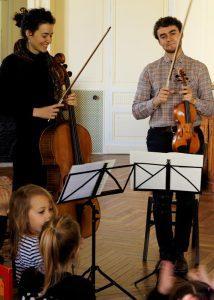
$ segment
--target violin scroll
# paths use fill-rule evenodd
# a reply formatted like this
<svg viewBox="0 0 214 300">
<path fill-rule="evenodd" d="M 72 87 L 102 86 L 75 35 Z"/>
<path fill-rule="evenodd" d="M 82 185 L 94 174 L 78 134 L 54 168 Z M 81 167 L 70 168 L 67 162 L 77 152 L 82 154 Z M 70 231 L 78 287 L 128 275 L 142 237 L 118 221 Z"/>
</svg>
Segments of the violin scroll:
<svg viewBox="0 0 214 300">
<path fill-rule="evenodd" d="M 175 75 L 176 80 L 180 82 L 185 86 L 187 86 L 188 82 L 188 76 L 187 78 L 186 74 L 182 68 L 181 67 L 178 71 L 178 74 Z"/>
</svg>

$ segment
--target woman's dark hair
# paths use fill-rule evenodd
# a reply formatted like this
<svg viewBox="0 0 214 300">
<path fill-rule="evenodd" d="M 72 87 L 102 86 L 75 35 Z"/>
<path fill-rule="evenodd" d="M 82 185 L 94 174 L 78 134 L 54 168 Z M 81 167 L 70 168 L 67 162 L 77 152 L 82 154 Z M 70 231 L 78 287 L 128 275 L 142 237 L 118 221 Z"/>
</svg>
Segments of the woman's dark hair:
<svg viewBox="0 0 214 300">
<path fill-rule="evenodd" d="M 161 18 L 155 23 L 153 33 L 156 39 L 158 39 L 158 37 L 157 32 L 160 27 L 166 27 L 174 25 L 178 28 L 179 32 L 180 32 L 182 27 L 182 23 L 176 18 L 174 17 L 169 16 Z"/>
<path fill-rule="evenodd" d="M 45 23 L 51 24 L 55 24 L 55 19 L 50 11 L 46 10 L 43 8 L 37 8 L 29 10 L 25 8 L 21 8 L 19 13 L 15 13 L 13 20 L 15 20 L 16 24 L 16 26 L 21 28 L 21 34 L 23 38 L 26 38 L 26 30 L 30 30 L 33 33 L 38 29 L 41 24 L 47 24 Z"/>
</svg>

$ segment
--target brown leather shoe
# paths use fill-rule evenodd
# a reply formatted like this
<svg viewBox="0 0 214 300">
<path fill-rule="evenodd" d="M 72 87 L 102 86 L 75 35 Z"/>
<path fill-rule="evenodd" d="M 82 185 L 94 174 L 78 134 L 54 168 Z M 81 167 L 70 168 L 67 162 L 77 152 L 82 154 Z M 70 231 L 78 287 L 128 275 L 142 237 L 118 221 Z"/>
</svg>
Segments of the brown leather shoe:
<svg viewBox="0 0 214 300">
<path fill-rule="evenodd" d="M 188 271 L 188 265 L 183 253 L 181 253 L 177 255 L 176 258 L 174 266 L 174 272 L 175 274 L 179 274 L 183 275 L 187 273 Z"/>
</svg>

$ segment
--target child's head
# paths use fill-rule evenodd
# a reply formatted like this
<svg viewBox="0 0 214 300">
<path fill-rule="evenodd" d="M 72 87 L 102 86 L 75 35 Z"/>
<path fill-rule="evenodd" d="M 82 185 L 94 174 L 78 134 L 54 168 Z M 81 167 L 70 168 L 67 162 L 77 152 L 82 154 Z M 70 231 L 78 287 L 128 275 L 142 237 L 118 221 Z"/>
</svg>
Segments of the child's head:
<svg viewBox="0 0 214 300">
<path fill-rule="evenodd" d="M 56 215 L 56 206 L 49 192 L 43 188 L 36 185 L 30 184 L 20 188 L 12 194 L 12 196 L 10 200 L 9 211 L 10 228 L 12 245 L 12 254 L 16 255 L 18 244 L 19 239 L 24 235 L 38 235 L 41 231 L 42 227 L 45 222 L 49 221 L 51 217 Z"/>
<path fill-rule="evenodd" d="M 172 300 L 176 300 L 180 299 L 185 300 L 210 300 L 214 300 L 214 294 L 212 288 L 207 284 L 203 282 L 197 281 L 188 281 L 181 286 L 177 287 L 174 288 L 174 291 L 172 291 L 170 299 Z"/>
<path fill-rule="evenodd" d="M 45 224 L 40 236 L 40 250 L 44 260 L 45 274 L 45 281 L 44 292 L 51 286 L 57 283 L 61 279 L 64 272 L 71 272 L 72 268 L 72 260 L 75 258 L 79 248 L 81 236 L 80 235 L 80 229 L 78 223 L 69 216 L 64 215 L 64 216 L 54 218 Z"/>
</svg>

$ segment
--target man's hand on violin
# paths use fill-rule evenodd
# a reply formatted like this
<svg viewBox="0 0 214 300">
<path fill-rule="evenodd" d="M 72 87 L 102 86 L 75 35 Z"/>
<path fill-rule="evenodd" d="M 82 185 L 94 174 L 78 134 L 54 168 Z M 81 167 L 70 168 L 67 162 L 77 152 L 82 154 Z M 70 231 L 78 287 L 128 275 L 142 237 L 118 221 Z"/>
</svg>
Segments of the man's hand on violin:
<svg viewBox="0 0 214 300">
<path fill-rule="evenodd" d="M 67 105 L 72 106 L 77 106 L 77 97 L 75 93 L 74 92 L 70 94 L 69 94 L 65 100 L 63 101 L 65 101 Z"/>
<path fill-rule="evenodd" d="M 60 103 L 52 105 L 51 106 L 47 106 L 39 108 L 34 108 L 33 111 L 33 115 L 34 117 L 38 117 L 44 119 L 55 119 L 60 109 L 60 108 L 64 106 L 64 104 L 58 104 Z"/>
<path fill-rule="evenodd" d="M 154 108 L 155 108 L 162 104 L 162 103 L 166 103 L 170 94 L 174 92 L 175 91 L 168 89 L 170 88 L 161 88 L 159 92 L 155 98 L 154 98 L 153 102 Z"/>
</svg>

